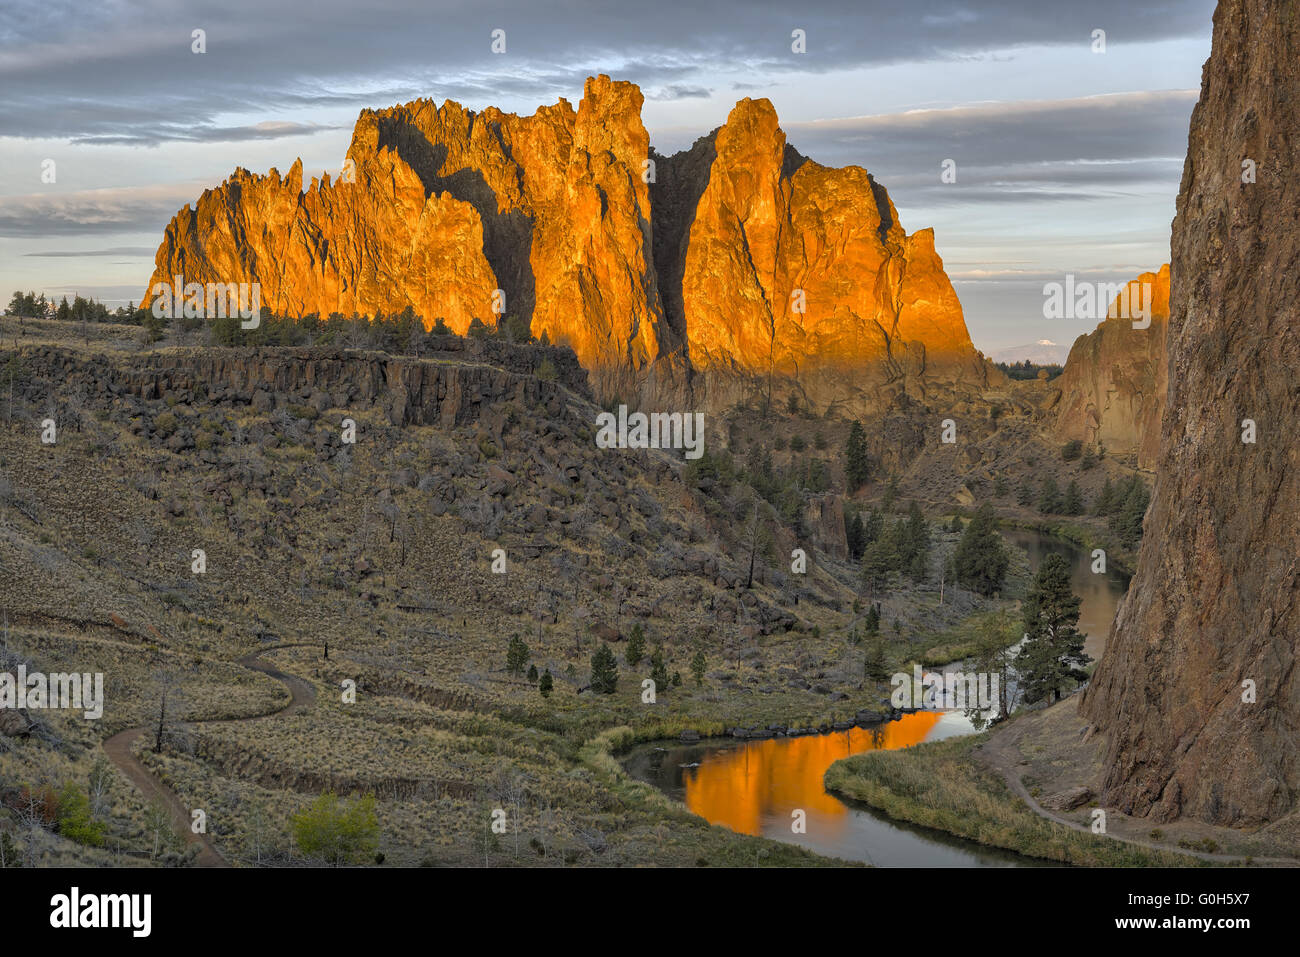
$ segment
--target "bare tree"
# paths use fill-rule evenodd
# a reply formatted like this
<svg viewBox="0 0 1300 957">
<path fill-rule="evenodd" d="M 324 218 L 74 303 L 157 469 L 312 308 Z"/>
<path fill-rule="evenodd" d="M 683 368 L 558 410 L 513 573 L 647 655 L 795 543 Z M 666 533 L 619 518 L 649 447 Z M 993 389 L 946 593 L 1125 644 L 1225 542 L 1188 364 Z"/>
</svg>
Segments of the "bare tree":
<svg viewBox="0 0 1300 957">
<path fill-rule="evenodd" d="M 166 744 L 184 752 L 190 750 L 191 741 L 188 728 L 181 719 L 186 705 L 180 676 L 170 669 L 161 669 L 154 674 L 154 681 L 157 697 L 157 717 L 155 731 L 154 753 L 161 753 Z"/>
<path fill-rule="evenodd" d="M 97 819 L 103 819 L 107 814 L 109 807 L 109 790 L 111 786 L 113 772 L 111 766 L 105 757 L 101 755 L 96 761 L 89 774 L 88 791 L 92 814 Z"/>
</svg>

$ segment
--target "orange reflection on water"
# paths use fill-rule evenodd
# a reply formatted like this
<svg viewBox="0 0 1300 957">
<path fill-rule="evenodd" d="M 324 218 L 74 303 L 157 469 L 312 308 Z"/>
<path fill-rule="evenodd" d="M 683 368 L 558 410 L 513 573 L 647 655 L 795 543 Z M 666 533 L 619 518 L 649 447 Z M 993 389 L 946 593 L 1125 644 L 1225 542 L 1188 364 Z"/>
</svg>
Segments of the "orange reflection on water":
<svg viewBox="0 0 1300 957">
<path fill-rule="evenodd" d="M 893 750 L 922 742 L 942 717 L 940 712 L 918 712 L 870 729 L 854 728 L 846 732 L 748 742 L 732 751 L 710 754 L 700 767 L 683 771 L 684 801 L 692 811 L 708 820 L 744 834 L 761 835 L 764 816 L 798 807 L 823 817 L 846 816 L 850 808 L 824 791 L 822 780 L 831 763 L 849 755 L 874 750 Z"/>
</svg>

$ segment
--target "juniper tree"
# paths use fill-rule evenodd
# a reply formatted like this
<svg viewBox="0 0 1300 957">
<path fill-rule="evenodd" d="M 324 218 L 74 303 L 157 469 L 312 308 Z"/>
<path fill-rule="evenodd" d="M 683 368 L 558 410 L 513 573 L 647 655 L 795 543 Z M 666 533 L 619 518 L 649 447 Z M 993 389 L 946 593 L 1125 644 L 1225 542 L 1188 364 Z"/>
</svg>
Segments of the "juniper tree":
<svg viewBox="0 0 1300 957">
<path fill-rule="evenodd" d="M 1037 505 L 1040 512 L 1044 514 L 1055 514 L 1061 511 L 1060 504 L 1060 496 L 1057 485 L 1053 477 L 1047 475 L 1042 481 L 1039 492 Z"/>
<path fill-rule="evenodd" d="M 1096 501 L 1094 508 L 1094 514 L 1101 516 L 1109 515 L 1113 511 L 1114 503 L 1114 489 L 1109 476 L 1105 481 Z"/>
<path fill-rule="evenodd" d="M 1076 480 L 1072 479 L 1067 487 L 1062 505 L 1062 511 L 1067 515 L 1077 515 L 1082 514 L 1084 510 L 1081 490 Z"/>
<path fill-rule="evenodd" d="M 884 643 L 883 639 L 878 638 L 869 644 L 864 663 L 864 678 L 879 682 L 888 680 L 890 676 L 886 660 Z"/>
<path fill-rule="evenodd" d="M 529 649 L 518 634 L 513 634 L 510 639 L 507 650 L 506 663 L 506 671 L 512 675 L 522 675 L 529 658 Z"/>
<path fill-rule="evenodd" d="M 625 659 L 629 667 L 635 667 L 644 656 L 645 640 L 643 626 L 638 622 L 632 626 L 625 653 Z"/>
<path fill-rule="evenodd" d="M 698 649 L 692 659 L 690 665 L 691 671 L 697 685 L 702 687 L 706 669 L 706 657 L 703 649 Z"/>
<path fill-rule="evenodd" d="M 654 683 L 657 690 L 663 689 L 669 687 L 669 677 L 666 670 L 666 666 L 661 648 L 657 648 L 650 657 L 651 669 L 650 678 Z"/>
<path fill-rule="evenodd" d="M 615 659 L 613 654 L 607 645 L 602 641 L 591 657 L 591 667 L 590 686 L 592 690 L 598 693 L 611 694 L 616 691 L 618 677 Z"/>
</svg>

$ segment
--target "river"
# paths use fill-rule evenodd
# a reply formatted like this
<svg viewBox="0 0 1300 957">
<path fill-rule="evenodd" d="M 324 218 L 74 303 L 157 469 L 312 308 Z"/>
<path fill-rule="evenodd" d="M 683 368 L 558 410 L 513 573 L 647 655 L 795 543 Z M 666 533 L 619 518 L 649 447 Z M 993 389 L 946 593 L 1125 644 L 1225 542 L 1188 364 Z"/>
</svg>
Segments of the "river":
<svg viewBox="0 0 1300 957">
<path fill-rule="evenodd" d="M 691 746 L 664 742 L 637 747 L 624 762 L 630 774 L 655 786 L 712 823 L 740 832 L 799 844 L 821 854 L 883 866 L 942 867 L 1035 866 L 1042 862 L 891 820 L 873 810 L 826 793 L 822 783 L 826 769 L 837 759 L 865 751 L 893 749 L 975 732 L 969 720 L 961 713 L 921 712 L 876 726 L 828 734 L 752 741 L 714 740 Z M 1003 529 L 1004 539 L 1027 552 L 1034 570 L 1048 554 L 1062 554 L 1072 566 L 1072 589 L 1081 599 L 1080 629 L 1088 635 L 1084 648 L 1095 658 L 1100 656 L 1118 603 L 1127 590 L 1129 576 L 1117 571 L 1094 575 L 1090 554 L 1072 544 L 1027 530 Z M 806 811 L 806 832 L 791 833 L 792 812 L 797 808 Z"/>
</svg>

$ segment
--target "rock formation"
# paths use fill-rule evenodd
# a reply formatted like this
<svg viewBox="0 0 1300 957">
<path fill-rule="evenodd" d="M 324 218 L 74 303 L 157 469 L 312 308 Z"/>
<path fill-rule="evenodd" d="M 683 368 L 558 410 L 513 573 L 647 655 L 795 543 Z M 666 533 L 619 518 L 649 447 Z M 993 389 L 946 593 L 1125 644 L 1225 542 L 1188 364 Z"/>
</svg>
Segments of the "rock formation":
<svg viewBox="0 0 1300 957">
<path fill-rule="evenodd" d="M 1222 824 L 1255 825 L 1295 813 L 1300 792 L 1300 674 L 1295 665 L 1300 633 L 1300 451 L 1294 431 L 1300 419 L 1300 317 L 1295 278 L 1300 271 L 1300 187 L 1292 171 L 1300 137 L 1300 19 L 1269 0 L 1222 0 L 1215 15 L 1213 47 L 1190 128 L 1189 146 L 1173 229 L 1169 333 L 1169 390 L 1160 435 L 1155 487 L 1133 584 L 1118 614 L 1097 672 L 1080 705 L 1082 714 L 1108 738 L 1103 802 L 1128 813 L 1164 820 L 1183 815 Z M 1256 442 L 1242 442 L 1245 418 L 1256 422 Z M 1243 160 L 1256 164 L 1255 182 L 1243 181 Z"/>
<path fill-rule="evenodd" d="M 791 390 L 823 406 L 840 401 L 886 404 L 903 392 L 917 398 L 966 382 L 978 389 L 996 372 L 976 353 L 929 229 L 906 235 L 885 190 L 862 168 L 829 169 L 806 159 L 788 146 L 768 100 L 742 100 L 721 128 L 672 158 L 654 154 L 640 116 L 642 96 L 635 84 L 589 77 L 577 111 L 564 99 L 527 117 L 423 100 L 359 116 L 342 178 L 303 185 L 300 161 L 283 177 L 241 171 L 179 212 L 166 231 L 151 282 L 260 283 L 262 304 L 281 314 L 391 314 L 410 306 L 431 326 L 439 317 L 461 334 L 475 317 L 491 323 L 501 312 L 529 320 L 533 335 L 572 346 L 601 396 L 666 396 L 718 405 L 760 390 L 782 401 Z"/>
<path fill-rule="evenodd" d="M 984 365 L 973 349 L 957 298 L 936 253 L 931 229 L 906 236 L 885 190 L 861 167 L 831 169 L 806 159 L 788 146 L 770 101 L 745 99 L 736 104 L 726 123 L 710 137 L 711 163 L 686 234 L 680 289 L 682 321 L 692 368 L 709 373 L 740 373 L 743 378 L 781 377 L 818 404 L 842 400 L 884 383 L 966 377 L 982 381 Z"/>
<path fill-rule="evenodd" d="M 1150 289 L 1150 327 L 1136 329 L 1121 300 L 1128 292 L 1115 297 L 1104 320 L 1093 333 L 1078 338 L 1071 349 L 1066 365 L 1056 384 L 1061 392 L 1056 407 L 1056 432 L 1063 441 L 1077 439 L 1087 444 L 1102 444 L 1110 452 L 1136 454 L 1140 468 L 1154 467 L 1168 382 L 1168 357 L 1166 351 L 1170 289 L 1168 263 L 1156 273 L 1143 273 L 1127 285 L 1134 290 Z"/>
</svg>

